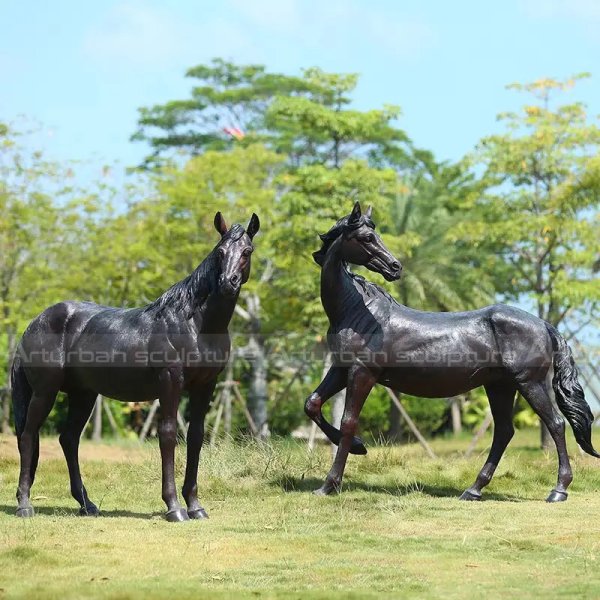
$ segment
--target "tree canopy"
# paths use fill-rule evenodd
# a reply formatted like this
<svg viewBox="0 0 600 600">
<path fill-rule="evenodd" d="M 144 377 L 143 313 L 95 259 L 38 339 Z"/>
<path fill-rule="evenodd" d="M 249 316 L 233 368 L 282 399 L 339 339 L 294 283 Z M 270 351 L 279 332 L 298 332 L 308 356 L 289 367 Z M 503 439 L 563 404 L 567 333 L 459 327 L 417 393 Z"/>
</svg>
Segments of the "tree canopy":
<svg viewBox="0 0 600 600">
<path fill-rule="evenodd" d="M 575 84 L 579 77 L 562 81 L 550 79 L 510 86 L 530 98 L 520 111 L 499 116 L 506 130 L 483 138 L 474 151 L 457 163 L 439 162 L 431 152 L 418 148 L 400 126 L 401 109 L 391 104 L 359 111 L 353 99 L 360 77 L 310 68 L 297 75 L 275 73 L 260 65 L 240 65 L 219 59 L 186 72 L 193 84 L 189 97 L 141 109 L 134 139 L 149 146 L 139 185 L 117 190 L 100 180 L 81 190 L 70 184 L 71 165 L 51 163 L 19 142 L 18 130 L 0 122 L 0 315 L 3 325 L 2 347 L 10 352 L 20 331 L 43 307 L 68 297 L 120 306 L 144 305 L 195 268 L 218 240 L 211 223 L 217 209 L 231 222 L 245 223 L 255 211 L 262 222 L 250 280 L 243 290 L 232 327 L 238 353 L 234 376 L 239 379 L 256 422 L 278 433 L 287 433 L 302 421 L 301 402 L 321 374 L 322 360 L 301 358 L 302 352 L 319 345 L 328 325 L 319 300 L 319 267 L 311 257 L 321 244 L 318 236 L 349 211 L 355 199 L 373 207 L 373 218 L 385 243 L 404 264 L 405 277 L 398 283 L 381 283 L 404 304 L 426 310 L 463 310 L 479 307 L 498 299 L 522 303 L 553 324 L 597 322 L 600 303 L 599 130 L 582 103 L 560 104 L 561 94 Z M 365 428 L 379 431 L 389 429 L 388 396 L 375 393 L 366 411 Z M 432 412 L 418 399 L 406 400 L 413 414 L 431 432 L 444 425 L 447 407 L 443 402 Z"/>
</svg>

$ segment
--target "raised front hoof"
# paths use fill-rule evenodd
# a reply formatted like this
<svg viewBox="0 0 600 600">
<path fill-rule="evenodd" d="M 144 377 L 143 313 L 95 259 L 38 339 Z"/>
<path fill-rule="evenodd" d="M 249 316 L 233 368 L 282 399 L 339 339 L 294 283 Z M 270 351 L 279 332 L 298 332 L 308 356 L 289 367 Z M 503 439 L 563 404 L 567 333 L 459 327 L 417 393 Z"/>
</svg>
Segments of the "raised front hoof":
<svg viewBox="0 0 600 600">
<path fill-rule="evenodd" d="M 100 512 L 97 506 L 93 504 L 88 504 L 87 506 L 79 508 L 79 513 L 78 511 L 79 516 L 89 516 L 94 517 L 99 516 Z"/>
<path fill-rule="evenodd" d="M 326 481 L 321 487 L 313 491 L 313 494 L 317 496 L 327 496 L 337 494 L 339 494 L 342 488 Z"/>
<path fill-rule="evenodd" d="M 467 490 L 462 493 L 462 494 L 459 499 L 465 501 L 480 501 L 483 499 L 482 498 L 481 494 L 476 494 L 468 490 Z"/>
<path fill-rule="evenodd" d="M 210 517 L 209 516 L 203 507 L 199 509 L 193 510 L 187 512 L 189 519 L 207 519 Z"/>
<path fill-rule="evenodd" d="M 21 507 L 17 508 L 16 512 L 16 516 L 22 518 L 29 518 L 34 516 L 35 512 L 33 507 L 32 506 L 28 506 L 26 507 Z"/>
<path fill-rule="evenodd" d="M 360 438 L 356 437 L 353 440 L 351 447 L 349 451 L 351 454 L 358 455 L 367 455 L 367 450 L 364 444 Z"/>
<path fill-rule="evenodd" d="M 165 514 L 165 519 L 169 522 L 179 522 L 188 521 L 189 517 L 187 511 L 183 508 L 180 508 L 169 511 Z"/>
<path fill-rule="evenodd" d="M 565 492 L 558 491 L 556 490 L 552 490 L 548 497 L 547 496 L 546 502 L 550 503 L 559 502 L 563 502 L 567 500 L 568 496 L 569 495 Z"/>
</svg>

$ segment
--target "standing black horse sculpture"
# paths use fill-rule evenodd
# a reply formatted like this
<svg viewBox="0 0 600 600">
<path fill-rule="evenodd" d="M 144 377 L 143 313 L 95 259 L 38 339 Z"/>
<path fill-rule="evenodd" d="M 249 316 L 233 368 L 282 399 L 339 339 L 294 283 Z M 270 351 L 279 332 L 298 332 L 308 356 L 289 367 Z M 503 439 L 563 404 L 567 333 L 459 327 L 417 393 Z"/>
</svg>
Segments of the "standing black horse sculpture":
<svg viewBox="0 0 600 600">
<path fill-rule="evenodd" d="M 60 440 L 68 466 L 72 496 L 81 504 L 80 515 L 96 515 L 99 509 L 90 500 L 81 479 L 78 457 L 80 435 L 91 413 L 98 393 L 123 401 L 143 401 L 159 398 L 161 412 L 159 439 L 162 464 L 162 497 L 167 506 L 166 520 L 181 521 L 208 517 L 197 498 L 197 476 L 199 457 L 204 435 L 204 419 L 213 395 L 217 376 L 227 362 L 230 346 L 228 328 L 242 284 L 248 280 L 251 266 L 252 240 L 259 229 L 259 219 L 254 213 L 246 230 L 237 224 L 228 229 L 220 211 L 213 222 L 222 239 L 192 274 L 173 286 L 155 301 L 144 308 L 121 309 L 84 302 L 63 302 L 50 307 L 33 320 L 23 335 L 12 368 L 13 402 L 21 464 L 17 495 L 17 516 L 28 517 L 35 513 L 30 503 L 30 489 L 34 479 L 39 455 L 39 430 L 54 404 L 57 393 L 63 390 L 68 396 L 68 418 Z M 183 491 L 187 512 L 178 502 L 174 476 L 174 456 L 177 429 L 176 416 L 181 395 L 185 390 L 190 396 L 190 421 L 187 436 L 187 461 Z"/>
<path fill-rule="evenodd" d="M 321 236 L 323 247 L 312 255 L 321 268 L 321 300 L 330 322 L 328 341 L 335 362 L 318 387 L 306 400 L 305 412 L 338 448 L 332 467 L 323 485 L 315 493 L 324 495 L 339 491 L 348 454 L 366 454 L 362 440 L 354 436 L 363 404 L 375 384 L 379 383 L 405 393 L 425 397 L 451 397 L 480 386 L 485 386 L 495 424 L 492 446 L 487 460 L 473 485 L 462 494 L 462 500 L 480 500 L 482 488 L 489 483 L 505 449 L 514 434 L 512 416 L 516 392 L 520 392 L 549 429 L 557 447 L 559 464 L 557 485 L 546 499 L 550 502 L 565 501 L 572 476 L 565 440 L 565 425 L 557 407 L 571 424 L 577 441 L 583 450 L 592 456 L 600 457 L 591 444 L 592 414 L 577 378 L 577 370 L 566 342 L 550 324 L 521 310 L 503 305 L 496 305 L 468 312 L 446 313 L 423 312 L 400 305 L 381 288 L 348 271 L 347 264 L 362 265 L 391 281 L 400 278 L 401 265 L 384 246 L 374 229 L 370 208 L 364 216 L 357 202 L 350 215 L 338 221 L 329 232 Z M 346 399 L 340 431 L 323 418 L 321 408 L 324 402 L 345 387 Z"/>
</svg>

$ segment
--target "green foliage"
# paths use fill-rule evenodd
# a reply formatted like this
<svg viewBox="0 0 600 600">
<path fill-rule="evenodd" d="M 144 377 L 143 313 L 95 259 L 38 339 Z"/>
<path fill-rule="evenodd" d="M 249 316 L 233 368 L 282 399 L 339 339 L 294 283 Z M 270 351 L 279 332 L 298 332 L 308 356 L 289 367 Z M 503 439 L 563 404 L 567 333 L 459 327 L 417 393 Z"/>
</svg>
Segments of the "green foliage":
<svg viewBox="0 0 600 600">
<path fill-rule="evenodd" d="M 464 310 L 480 307 L 491 302 L 495 291 L 493 282 L 481 259 L 468 244 L 454 242 L 449 239 L 451 233 L 465 219 L 465 215 L 455 209 L 455 203 L 469 193 L 473 186 L 472 177 L 459 165 L 438 164 L 430 160 L 420 162 L 410 176 L 410 185 L 405 185 L 391 207 L 394 237 L 390 241 L 390 245 L 402 258 L 404 274 L 397 287 L 403 304 L 429 310 Z"/>
<path fill-rule="evenodd" d="M 407 411 L 423 435 L 430 436 L 440 430 L 444 424 L 447 418 L 449 409 L 448 402 L 444 399 L 440 399 L 420 398 L 403 394 L 402 401 Z M 412 434 L 406 432 L 408 437 L 412 439 Z"/>
<path fill-rule="evenodd" d="M 219 59 L 214 59 L 210 65 L 199 65 L 188 70 L 186 75 L 199 83 L 192 88 L 190 99 L 177 100 L 147 108 L 141 108 L 139 112 L 138 130 L 131 139 L 149 143 L 154 152 L 146 160 L 146 166 L 154 166 L 161 163 L 161 157 L 172 154 L 173 150 L 193 155 L 205 150 L 223 151 L 232 148 L 237 142 L 223 129 L 235 127 L 248 134 L 248 143 L 270 141 L 274 135 L 266 126 L 264 119 L 266 108 L 277 95 L 297 94 L 306 91 L 308 83 L 300 78 L 267 72 L 263 65 L 238 65 Z"/>
<path fill-rule="evenodd" d="M 278 95 L 266 113 L 266 122 L 269 127 L 282 133 L 277 142 L 277 149 L 288 154 L 291 164 L 297 166 L 308 162 L 339 168 L 344 161 L 357 155 L 361 149 L 377 149 L 408 142 L 406 134 L 392 125 L 392 121 L 400 115 L 400 108 L 389 105 L 380 110 L 360 111 L 347 108 L 351 101 L 349 94 L 355 89 L 358 79 L 354 74 L 339 75 L 326 73 L 318 68 L 305 70 L 304 75 L 308 90 L 307 95 L 293 96 Z"/>
<path fill-rule="evenodd" d="M 553 95 L 573 86 L 577 77 L 563 82 L 546 78 L 527 85 L 513 85 L 512 88 L 532 94 L 537 102 L 525 105 L 520 113 L 504 113 L 499 118 L 507 123 L 507 132 L 484 138 L 470 160 L 484 169 L 480 190 L 460 199 L 459 207 L 470 214 L 452 236 L 453 240 L 472 243 L 486 258 L 487 268 L 494 274 L 497 289 L 507 297 L 517 299 L 527 298 L 535 303 L 539 316 L 556 325 L 568 315 L 582 313 L 587 316 L 597 314 L 600 303 L 600 281 L 591 270 L 600 253 L 600 223 L 598 219 L 600 130 L 596 124 L 589 123 L 584 104 L 576 103 L 553 107 Z"/>
<path fill-rule="evenodd" d="M 280 203 L 281 217 L 279 221 L 274 262 L 278 276 L 273 278 L 273 301 L 277 303 L 278 324 L 282 331 L 300 330 L 324 334 L 326 329 L 326 320 L 320 301 L 320 269 L 313 260 L 312 253 L 320 248 L 321 244 L 317 234 L 327 231 L 340 217 L 349 213 L 351 208 L 350 198 L 357 197 L 366 205 L 375 206 L 374 218 L 380 225 L 385 239 L 386 223 L 392 198 L 398 193 L 399 185 L 396 175 L 391 169 L 384 170 L 371 168 L 366 162 L 358 160 L 348 160 L 338 169 L 331 169 L 324 165 L 308 165 L 281 175 L 279 181 L 287 190 Z"/>
</svg>

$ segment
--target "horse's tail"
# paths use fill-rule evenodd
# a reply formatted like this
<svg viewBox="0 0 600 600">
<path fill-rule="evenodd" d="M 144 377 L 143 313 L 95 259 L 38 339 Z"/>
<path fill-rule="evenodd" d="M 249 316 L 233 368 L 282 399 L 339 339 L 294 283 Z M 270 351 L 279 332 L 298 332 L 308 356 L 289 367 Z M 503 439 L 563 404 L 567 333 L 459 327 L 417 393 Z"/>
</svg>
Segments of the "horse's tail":
<svg viewBox="0 0 600 600">
<path fill-rule="evenodd" d="M 27 379 L 21 358 L 17 352 L 14 358 L 11 370 L 11 378 L 12 398 L 15 426 L 18 440 L 19 441 L 24 430 L 28 411 L 32 395 L 32 389 Z"/>
<path fill-rule="evenodd" d="M 546 325 L 553 344 L 554 356 L 553 364 L 554 370 L 552 384 L 555 394 L 556 404 L 569 422 L 573 430 L 576 440 L 581 448 L 590 455 L 600 458 L 600 454 L 593 448 L 591 438 L 591 429 L 594 421 L 594 417 L 588 404 L 585 399 L 583 390 L 578 380 L 578 371 L 573 358 L 571 350 L 564 339 L 553 326 Z"/>
</svg>

